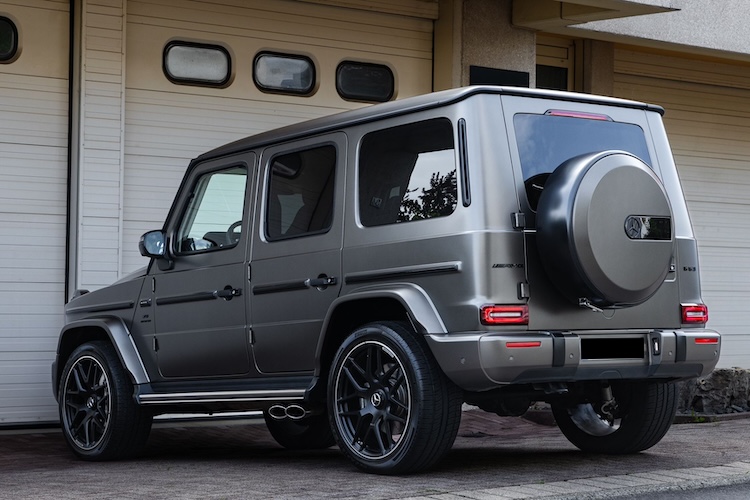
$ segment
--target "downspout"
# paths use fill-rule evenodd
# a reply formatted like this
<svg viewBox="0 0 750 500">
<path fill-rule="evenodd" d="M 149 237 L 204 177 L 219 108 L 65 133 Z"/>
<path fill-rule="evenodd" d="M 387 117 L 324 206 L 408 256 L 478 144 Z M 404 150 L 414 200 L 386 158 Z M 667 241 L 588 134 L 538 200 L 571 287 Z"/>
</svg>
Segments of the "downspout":
<svg viewBox="0 0 750 500">
<path fill-rule="evenodd" d="M 69 11 L 69 63 L 68 86 L 68 124 L 67 157 L 68 170 L 67 175 L 67 207 L 65 265 L 65 304 L 72 297 L 78 284 L 77 274 L 78 234 L 79 170 L 80 152 L 79 148 L 80 126 L 80 99 L 81 65 L 80 51 L 81 35 L 81 23 L 78 14 L 78 7 L 80 0 L 70 0 Z"/>
</svg>

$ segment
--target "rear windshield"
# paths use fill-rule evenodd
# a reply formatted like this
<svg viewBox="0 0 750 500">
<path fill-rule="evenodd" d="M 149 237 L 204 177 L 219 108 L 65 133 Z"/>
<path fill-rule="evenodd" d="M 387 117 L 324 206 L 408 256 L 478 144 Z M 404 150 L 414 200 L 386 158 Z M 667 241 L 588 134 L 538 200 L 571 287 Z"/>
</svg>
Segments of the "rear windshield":
<svg viewBox="0 0 750 500">
<path fill-rule="evenodd" d="M 536 210 L 536 194 L 540 189 L 534 189 L 534 185 L 541 188 L 549 175 L 559 165 L 570 158 L 584 154 L 608 150 L 620 150 L 628 152 L 638 157 L 645 163 L 652 167 L 643 130 L 639 125 L 606 120 L 544 114 L 516 114 L 513 119 L 520 160 L 531 208 Z"/>
</svg>

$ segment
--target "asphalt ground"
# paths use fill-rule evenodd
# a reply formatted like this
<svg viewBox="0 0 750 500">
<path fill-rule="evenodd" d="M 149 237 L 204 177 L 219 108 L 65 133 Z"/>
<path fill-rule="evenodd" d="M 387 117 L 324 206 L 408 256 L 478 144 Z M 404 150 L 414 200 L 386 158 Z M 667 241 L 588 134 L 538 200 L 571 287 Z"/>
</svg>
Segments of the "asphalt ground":
<svg viewBox="0 0 750 500">
<path fill-rule="evenodd" d="M 388 477 L 364 474 L 355 469 L 336 449 L 300 452 L 284 450 L 273 441 L 261 419 L 246 421 L 156 423 L 144 454 L 138 459 L 116 462 L 94 463 L 77 460 L 67 448 L 59 429 L 0 431 L 0 499 L 78 499 L 82 498 L 135 499 L 212 499 L 235 498 L 385 499 L 408 498 L 451 500 L 525 498 L 646 498 L 658 492 L 747 483 L 750 498 L 750 419 L 674 425 L 662 442 L 646 452 L 625 456 L 608 456 L 582 453 L 572 446 L 554 426 L 542 425 L 522 418 L 500 417 L 476 410 L 464 412 L 456 444 L 443 462 L 427 473 L 402 477 Z"/>
</svg>

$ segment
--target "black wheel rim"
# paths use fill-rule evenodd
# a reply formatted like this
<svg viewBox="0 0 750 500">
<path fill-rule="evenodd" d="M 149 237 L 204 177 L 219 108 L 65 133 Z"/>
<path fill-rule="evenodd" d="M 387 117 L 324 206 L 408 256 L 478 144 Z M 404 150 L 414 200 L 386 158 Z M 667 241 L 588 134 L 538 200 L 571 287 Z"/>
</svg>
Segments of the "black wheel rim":
<svg viewBox="0 0 750 500">
<path fill-rule="evenodd" d="M 580 430 L 590 435 L 599 437 L 606 436 L 615 432 L 620 428 L 621 420 L 620 416 L 609 416 L 604 414 L 596 409 L 590 404 L 581 404 L 567 409 L 571 420 Z"/>
<path fill-rule="evenodd" d="M 406 372 L 401 361 L 390 348 L 378 341 L 367 341 L 356 345 L 347 353 L 336 375 L 334 396 L 336 405 L 335 420 L 341 438 L 349 449 L 361 458 L 375 460 L 386 458 L 395 452 L 405 440 L 411 416 L 411 390 Z"/>
<path fill-rule="evenodd" d="M 75 445 L 82 450 L 87 451 L 94 449 L 101 443 L 107 431 L 110 422 L 111 408 L 111 401 L 110 382 L 106 371 L 101 363 L 95 358 L 91 356 L 82 356 L 75 361 L 66 376 L 62 397 L 62 419 L 67 433 Z"/>
</svg>

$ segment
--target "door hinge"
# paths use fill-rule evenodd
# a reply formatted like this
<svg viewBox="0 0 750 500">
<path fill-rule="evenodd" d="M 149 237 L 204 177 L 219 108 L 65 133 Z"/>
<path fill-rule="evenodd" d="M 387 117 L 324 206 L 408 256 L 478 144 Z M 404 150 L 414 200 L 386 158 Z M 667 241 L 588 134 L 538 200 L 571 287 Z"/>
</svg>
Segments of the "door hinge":
<svg viewBox="0 0 750 500">
<path fill-rule="evenodd" d="M 518 299 L 521 300 L 528 299 L 530 298 L 529 285 L 527 282 L 519 282 L 518 285 Z"/>
<path fill-rule="evenodd" d="M 526 224 L 525 215 L 523 212 L 517 212 L 512 214 L 512 220 L 513 228 L 517 230 L 522 230 L 526 228 Z"/>
<path fill-rule="evenodd" d="M 248 328 L 248 341 L 250 345 L 253 345 L 254 343 L 254 334 L 252 328 Z"/>
</svg>

